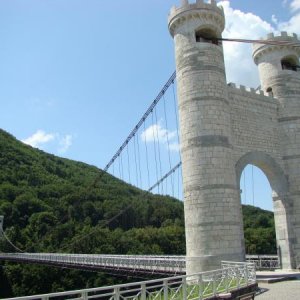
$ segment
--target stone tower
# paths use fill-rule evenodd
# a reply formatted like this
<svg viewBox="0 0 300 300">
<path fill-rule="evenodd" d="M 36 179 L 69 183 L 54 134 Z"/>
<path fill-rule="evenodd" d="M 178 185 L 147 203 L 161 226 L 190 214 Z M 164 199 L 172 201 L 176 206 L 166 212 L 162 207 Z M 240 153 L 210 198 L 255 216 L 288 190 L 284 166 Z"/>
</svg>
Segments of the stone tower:
<svg viewBox="0 0 300 300">
<path fill-rule="evenodd" d="M 230 111 L 222 45 L 216 38 L 220 37 L 224 29 L 225 21 L 223 10 L 217 6 L 215 0 L 209 3 L 199 0 L 195 3 L 189 4 L 188 0 L 183 0 L 180 7 L 173 7 L 170 13 L 168 21 L 169 30 L 175 42 L 175 52 L 178 92 L 183 180 L 187 257 L 187 274 L 219 268 L 221 260 L 229 260 L 240 261 L 244 260 L 244 250 L 243 227 L 239 195 L 240 191 L 236 181 L 235 164 L 233 160 L 232 133 L 231 128 Z"/>
<path fill-rule="evenodd" d="M 296 47 L 291 44 L 300 42 L 299 41 L 296 34 L 288 36 L 286 32 L 282 32 L 278 37 L 273 34 L 269 34 L 265 40 L 281 43 L 288 42 L 289 44 L 268 45 L 256 44 L 253 47 L 253 57 L 256 64 L 258 65 L 262 89 L 271 93 L 278 102 L 278 124 L 283 168 L 288 180 L 288 192 L 284 195 L 275 195 L 274 199 L 274 208 L 276 228 L 277 243 L 280 248 L 283 269 L 296 268 L 300 263 L 300 70 L 296 69 L 299 65 L 300 47 Z"/>
</svg>

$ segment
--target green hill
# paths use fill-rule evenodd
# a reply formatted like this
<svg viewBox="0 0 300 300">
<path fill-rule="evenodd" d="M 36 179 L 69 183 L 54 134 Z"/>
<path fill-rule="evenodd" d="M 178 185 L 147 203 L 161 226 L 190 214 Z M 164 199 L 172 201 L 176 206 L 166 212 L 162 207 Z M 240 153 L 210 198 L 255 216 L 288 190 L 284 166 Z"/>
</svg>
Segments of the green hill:
<svg viewBox="0 0 300 300">
<path fill-rule="evenodd" d="M 23 144 L 7 133 L 0 129 L 0 215 L 5 215 L 4 226 L 6 234 L 17 247 L 28 252 L 104 253 L 109 254 L 185 254 L 183 203 L 170 197 L 148 194 L 94 167 L 86 164 L 57 157 Z M 0 297 L 25 295 L 78 288 L 91 287 L 119 282 L 121 278 L 114 278 L 103 274 L 43 267 L 39 266 L 4 263 L 0 269 Z M 273 214 L 250 206 L 243 207 L 244 217 L 246 247 L 249 253 L 270 253 L 275 251 Z M 3 238 L 0 242 L 0 251 L 7 252 L 15 251 Z"/>
</svg>

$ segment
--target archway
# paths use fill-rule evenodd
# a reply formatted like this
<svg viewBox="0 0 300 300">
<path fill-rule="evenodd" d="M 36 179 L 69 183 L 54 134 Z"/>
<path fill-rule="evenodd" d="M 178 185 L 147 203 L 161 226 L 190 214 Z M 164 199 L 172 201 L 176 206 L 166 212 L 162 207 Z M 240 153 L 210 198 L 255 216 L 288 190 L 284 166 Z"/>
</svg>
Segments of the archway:
<svg viewBox="0 0 300 300">
<path fill-rule="evenodd" d="M 293 267 L 292 256 L 292 251 L 290 243 L 293 236 L 292 231 L 288 217 L 290 208 L 288 196 L 288 181 L 282 169 L 275 159 L 263 152 L 258 151 L 254 151 L 244 154 L 238 161 L 235 166 L 237 182 L 237 186 L 241 189 L 240 184 L 240 180 L 243 169 L 249 164 L 253 165 L 261 169 L 269 180 L 272 190 L 276 236 L 276 240 L 279 251 L 279 256 L 283 269 L 289 269 Z"/>
<path fill-rule="evenodd" d="M 248 164 L 244 169 L 241 175 L 240 184 L 240 197 L 242 205 L 245 247 L 246 254 L 251 255 L 277 255 L 277 250 L 274 217 L 273 209 L 272 192 L 270 184 L 264 172 L 259 168 L 253 165 Z"/>
</svg>

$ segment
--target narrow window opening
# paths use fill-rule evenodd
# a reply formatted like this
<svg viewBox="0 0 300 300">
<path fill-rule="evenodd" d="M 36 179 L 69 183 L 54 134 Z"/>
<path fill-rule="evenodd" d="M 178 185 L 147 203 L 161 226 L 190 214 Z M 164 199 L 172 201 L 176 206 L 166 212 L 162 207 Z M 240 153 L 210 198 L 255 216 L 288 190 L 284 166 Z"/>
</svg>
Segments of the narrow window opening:
<svg viewBox="0 0 300 300">
<path fill-rule="evenodd" d="M 281 61 L 282 70 L 287 70 L 296 71 L 300 68 L 297 64 L 297 63 L 293 57 L 285 57 L 287 58 L 283 58 Z"/>
<path fill-rule="evenodd" d="M 272 87 L 268 87 L 266 90 L 266 92 L 271 94 L 273 97 L 273 94 Z"/>
<path fill-rule="evenodd" d="M 216 33 L 209 29 L 203 29 L 196 31 L 195 35 L 196 41 L 197 42 L 205 43 L 209 43 L 217 45 L 221 45 L 221 41 L 218 38 L 216 34 Z"/>
</svg>

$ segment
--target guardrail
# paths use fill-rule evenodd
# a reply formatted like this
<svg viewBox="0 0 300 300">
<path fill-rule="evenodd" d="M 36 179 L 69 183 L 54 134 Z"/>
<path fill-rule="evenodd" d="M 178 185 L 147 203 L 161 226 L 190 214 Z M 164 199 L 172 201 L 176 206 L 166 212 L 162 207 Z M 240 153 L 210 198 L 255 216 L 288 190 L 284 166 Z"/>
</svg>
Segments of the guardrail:
<svg viewBox="0 0 300 300">
<path fill-rule="evenodd" d="M 185 256 L 142 256 L 120 255 L 105 255 L 83 254 L 69 254 L 47 253 L 0 253 L 0 260 L 6 260 L 24 262 L 51 264 L 68 266 L 89 267 L 95 269 L 111 269 L 120 271 L 125 270 L 130 270 L 131 272 L 135 272 L 139 271 L 147 273 L 164 274 L 185 274 Z"/>
<path fill-rule="evenodd" d="M 0 260 L 5 260 L 25 262 L 40 263 L 59 265 L 74 267 L 84 267 L 92 269 L 98 269 L 124 271 L 160 274 L 184 274 L 186 269 L 186 256 L 171 256 L 147 255 L 112 255 L 76 254 L 44 253 L 0 253 Z M 256 264 L 256 270 L 272 270 L 281 268 L 277 255 L 246 255 L 246 261 Z"/>
<path fill-rule="evenodd" d="M 169 300 L 200 300 L 212 297 L 216 297 L 221 293 L 228 292 L 250 286 L 256 284 L 255 265 L 250 263 L 222 262 L 222 268 L 218 270 L 210 271 L 187 276 L 179 276 L 161 279 L 125 284 L 112 286 L 71 291 L 23 297 L 11 298 L 7 298 L 3 300 L 30 300 L 73 299 L 71 300 L 79 299 L 86 300 L 90 299 L 111 300 L 119 300 L 123 299 L 130 300 L 148 300 L 152 299 Z"/>
<path fill-rule="evenodd" d="M 246 258 L 247 262 L 250 262 L 255 263 L 257 271 L 258 270 L 272 270 L 279 269 L 281 268 L 279 259 L 277 255 L 247 255 Z"/>
</svg>

